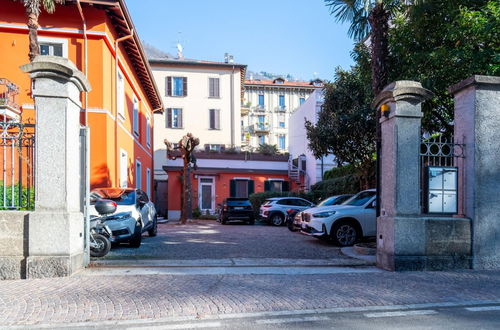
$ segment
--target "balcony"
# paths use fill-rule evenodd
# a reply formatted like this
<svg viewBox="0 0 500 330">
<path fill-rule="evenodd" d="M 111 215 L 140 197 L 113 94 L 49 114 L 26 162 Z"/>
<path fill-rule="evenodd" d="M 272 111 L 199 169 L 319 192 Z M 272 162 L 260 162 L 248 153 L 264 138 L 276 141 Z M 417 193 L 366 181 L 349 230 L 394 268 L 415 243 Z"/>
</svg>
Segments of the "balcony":
<svg viewBox="0 0 500 330">
<path fill-rule="evenodd" d="M 250 107 L 251 107 L 249 103 L 245 104 L 242 104 L 241 107 L 241 115 L 244 116 L 248 115 L 250 111 Z"/>
<path fill-rule="evenodd" d="M 3 114 L 4 120 L 18 118 L 20 113 L 20 109 L 19 105 L 15 102 L 15 98 L 19 93 L 19 87 L 8 80 L 0 77 L 0 116 L 2 116 Z"/>
<path fill-rule="evenodd" d="M 281 106 L 275 107 L 275 112 L 285 112 L 287 111 L 287 107 L 283 105 L 284 106 Z"/>
<path fill-rule="evenodd" d="M 265 105 L 257 105 L 252 107 L 252 111 L 257 112 L 265 112 L 266 110 L 266 109 Z"/>
<path fill-rule="evenodd" d="M 258 123 L 253 125 L 253 133 L 258 134 L 269 134 L 270 129 L 269 125 L 260 123 Z"/>
</svg>

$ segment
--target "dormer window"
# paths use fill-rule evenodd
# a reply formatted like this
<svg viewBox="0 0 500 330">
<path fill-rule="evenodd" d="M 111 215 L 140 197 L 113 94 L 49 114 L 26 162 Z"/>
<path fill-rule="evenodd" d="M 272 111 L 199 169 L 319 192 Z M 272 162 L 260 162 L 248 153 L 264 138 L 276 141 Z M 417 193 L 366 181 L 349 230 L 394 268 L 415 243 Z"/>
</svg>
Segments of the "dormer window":
<svg viewBox="0 0 500 330">
<path fill-rule="evenodd" d="M 312 85 L 317 87 L 321 87 L 323 84 L 323 82 L 319 79 L 317 79 L 312 81 L 311 80 L 310 85 Z"/>
<path fill-rule="evenodd" d="M 276 84 L 282 84 L 286 81 L 282 78 L 277 78 L 273 80 L 273 83 Z"/>
</svg>

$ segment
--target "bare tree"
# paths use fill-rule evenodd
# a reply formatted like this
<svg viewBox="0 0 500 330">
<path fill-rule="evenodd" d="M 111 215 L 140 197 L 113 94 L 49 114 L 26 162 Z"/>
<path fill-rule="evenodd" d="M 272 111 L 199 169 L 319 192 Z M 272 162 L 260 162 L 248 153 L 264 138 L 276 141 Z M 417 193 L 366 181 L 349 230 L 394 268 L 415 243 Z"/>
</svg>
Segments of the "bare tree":
<svg viewBox="0 0 500 330">
<path fill-rule="evenodd" d="M 196 159 L 194 156 L 194 150 L 200 143 L 199 139 L 194 137 L 190 132 L 179 140 L 177 147 L 174 147 L 167 139 L 163 140 L 167 148 L 167 158 L 174 160 L 178 158 L 170 153 L 176 149 L 180 151 L 183 162 L 182 185 L 183 196 L 182 201 L 182 208 L 180 220 L 180 224 L 186 224 L 188 220 L 192 218 L 192 197 L 191 174 L 191 168 L 196 169 Z"/>
</svg>

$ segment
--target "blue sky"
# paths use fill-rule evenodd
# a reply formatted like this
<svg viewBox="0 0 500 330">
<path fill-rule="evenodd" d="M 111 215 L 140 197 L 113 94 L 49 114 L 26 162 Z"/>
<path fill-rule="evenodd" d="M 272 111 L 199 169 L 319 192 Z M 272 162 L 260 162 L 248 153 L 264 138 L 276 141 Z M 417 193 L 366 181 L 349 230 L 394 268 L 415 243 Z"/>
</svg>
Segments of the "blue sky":
<svg viewBox="0 0 500 330">
<path fill-rule="evenodd" d="M 353 63 L 349 55 L 354 42 L 347 37 L 347 26 L 336 23 L 322 0 L 141 0 L 125 0 L 139 35 L 142 40 L 166 52 L 176 54 L 176 43 L 179 38 L 184 49 L 184 57 L 189 58 L 222 61 L 225 52 L 232 54 L 236 62 L 248 65 L 249 70 L 285 74 L 289 73 L 298 78 L 313 79 L 315 71 L 319 78 L 331 80 L 336 66 L 347 68 Z"/>
</svg>

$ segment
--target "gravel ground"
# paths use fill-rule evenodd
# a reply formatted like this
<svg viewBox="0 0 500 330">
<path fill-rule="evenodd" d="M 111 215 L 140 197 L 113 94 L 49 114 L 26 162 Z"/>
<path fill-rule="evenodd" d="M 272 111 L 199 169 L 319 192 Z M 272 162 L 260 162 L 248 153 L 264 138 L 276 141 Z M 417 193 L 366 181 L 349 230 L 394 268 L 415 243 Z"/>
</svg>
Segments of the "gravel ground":
<svg viewBox="0 0 500 330">
<path fill-rule="evenodd" d="M 124 244 L 113 248 L 105 258 L 110 259 L 201 259 L 240 258 L 270 258 L 305 259 L 348 258 L 340 255 L 340 249 L 332 244 L 294 232 L 290 232 L 286 227 L 276 227 L 263 224 L 258 222 L 253 226 L 235 222 L 227 225 L 222 225 L 215 221 L 207 220 L 199 220 L 186 225 L 180 225 L 176 223 L 159 224 L 158 236 L 152 238 L 144 234 L 141 247 L 137 249 L 131 248 Z"/>
</svg>

